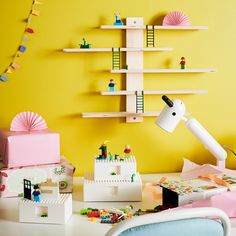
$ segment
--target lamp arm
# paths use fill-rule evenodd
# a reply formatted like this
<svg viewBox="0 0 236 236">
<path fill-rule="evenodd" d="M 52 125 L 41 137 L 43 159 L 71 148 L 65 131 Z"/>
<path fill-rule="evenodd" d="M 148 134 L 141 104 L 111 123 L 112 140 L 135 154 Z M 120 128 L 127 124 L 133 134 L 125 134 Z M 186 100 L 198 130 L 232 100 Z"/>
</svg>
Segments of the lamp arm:
<svg viewBox="0 0 236 236">
<path fill-rule="evenodd" d="M 191 132 L 205 147 L 217 160 L 217 166 L 224 167 L 225 167 L 225 160 L 227 157 L 227 153 L 223 148 L 208 132 L 196 119 L 192 118 L 188 119 L 184 117 L 182 117 L 182 119 L 185 123 L 186 126 Z"/>
</svg>

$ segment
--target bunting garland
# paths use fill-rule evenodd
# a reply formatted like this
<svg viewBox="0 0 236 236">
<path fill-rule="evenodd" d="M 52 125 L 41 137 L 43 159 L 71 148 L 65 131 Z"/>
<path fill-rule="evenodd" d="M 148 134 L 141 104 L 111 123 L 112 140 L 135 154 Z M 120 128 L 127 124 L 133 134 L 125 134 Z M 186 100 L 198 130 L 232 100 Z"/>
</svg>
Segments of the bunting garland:
<svg viewBox="0 0 236 236">
<path fill-rule="evenodd" d="M 21 42 L 10 64 L 9 65 L 1 75 L 0 73 L 0 81 L 5 82 L 9 81 L 8 80 L 8 75 L 14 73 L 15 71 L 16 70 L 20 68 L 19 62 L 18 61 L 22 54 L 26 52 L 27 48 L 26 43 L 28 41 L 28 37 L 34 33 L 34 30 L 30 25 L 32 17 L 41 15 L 40 14 L 40 11 L 37 9 L 35 9 L 37 4 L 38 5 L 42 4 L 43 3 L 37 0 L 33 0 L 29 15 L 28 14 L 28 18 L 26 20 L 26 24 L 25 29 L 22 36 Z"/>
</svg>

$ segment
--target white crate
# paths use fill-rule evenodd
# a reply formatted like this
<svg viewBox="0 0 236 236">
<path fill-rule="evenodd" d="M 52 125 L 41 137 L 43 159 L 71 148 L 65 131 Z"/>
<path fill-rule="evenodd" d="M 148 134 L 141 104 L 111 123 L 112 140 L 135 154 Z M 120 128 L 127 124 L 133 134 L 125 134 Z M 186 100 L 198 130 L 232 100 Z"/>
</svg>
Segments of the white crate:
<svg viewBox="0 0 236 236">
<path fill-rule="evenodd" d="M 84 201 L 141 201 L 142 199 L 142 182 L 139 173 L 135 173 L 134 181 L 128 180 L 94 180 L 94 177 L 92 173 L 89 173 L 85 175 L 84 182 L 84 191 L 83 189 L 84 196 Z"/>
<path fill-rule="evenodd" d="M 119 160 L 109 160 L 108 158 L 105 160 L 94 159 L 94 179 L 97 180 L 130 180 L 132 175 L 136 173 L 136 161 L 134 156 L 129 157 L 131 158 L 125 158 L 123 161 Z"/>
<path fill-rule="evenodd" d="M 19 202 L 19 222 L 34 223 L 57 224 L 66 224 L 67 222 L 70 218 L 72 214 L 72 195 L 70 194 L 60 194 L 60 195 L 59 199 L 53 200 L 43 200 L 40 202 L 34 202 L 34 201 L 22 198 Z M 47 213 L 47 217 L 42 217 L 42 213 L 43 214 Z"/>
</svg>

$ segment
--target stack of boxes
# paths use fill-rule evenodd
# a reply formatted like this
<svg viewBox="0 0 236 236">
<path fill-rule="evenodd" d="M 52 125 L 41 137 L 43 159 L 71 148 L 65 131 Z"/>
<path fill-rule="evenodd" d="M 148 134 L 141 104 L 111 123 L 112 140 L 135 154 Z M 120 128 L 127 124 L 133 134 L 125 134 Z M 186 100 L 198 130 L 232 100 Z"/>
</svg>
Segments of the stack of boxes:
<svg viewBox="0 0 236 236">
<path fill-rule="evenodd" d="M 48 129 L 46 123 L 41 116 L 31 112 L 24 112 L 15 116 L 12 122 L 10 129 L 0 129 L 0 197 L 9 197 L 22 196 L 23 192 L 23 179 L 28 179 L 34 184 L 45 182 L 49 177 L 53 181 L 59 183 L 60 192 L 63 193 L 68 192 L 72 192 L 73 178 L 74 167 L 63 157 L 60 157 L 60 136 L 59 134 Z"/>
<path fill-rule="evenodd" d="M 136 160 L 134 156 L 123 158 L 117 158 L 117 160 L 114 156 L 106 157 L 101 156 L 95 158 L 94 163 L 94 173 L 86 173 L 84 180 L 84 201 L 142 201 L 142 182 L 139 174 L 136 167 Z"/>
</svg>

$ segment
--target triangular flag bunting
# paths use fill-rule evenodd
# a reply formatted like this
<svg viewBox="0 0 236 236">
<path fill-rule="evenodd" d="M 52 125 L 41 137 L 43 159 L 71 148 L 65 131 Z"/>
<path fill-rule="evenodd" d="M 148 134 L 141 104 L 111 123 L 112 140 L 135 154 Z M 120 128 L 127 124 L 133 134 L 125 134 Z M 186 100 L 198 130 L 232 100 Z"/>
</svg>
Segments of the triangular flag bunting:
<svg viewBox="0 0 236 236">
<path fill-rule="evenodd" d="M 2 82 L 7 82 L 8 81 L 8 77 L 7 79 L 6 75 L 2 75 L 1 74 L 0 79 Z"/>
<path fill-rule="evenodd" d="M 11 65 L 12 68 L 17 69 L 21 66 L 13 62 Z"/>
<path fill-rule="evenodd" d="M 26 21 L 28 24 L 31 22 L 31 17 L 29 16 Z"/>
<path fill-rule="evenodd" d="M 34 3 L 35 4 L 37 5 L 38 3 L 38 5 L 43 4 L 42 2 L 35 0 Z"/>
<path fill-rule="evenodd" d="M 31 33 L 34 33 L 34 30 L 33 29 L 28 27 L 29 28 L 26 28 L 25 32 L 33 34 Z"/>
<path fill-rule="evenodd" d="M 9 74 L 13 73 L 9 67 L 6 71 L 7 74 Z"/>
<path fill-rule="evenodd" d="M 23 42 L 26 42 L 28 39 L 27 35 L 24 35 L 23 38 Z"/>
<path fill-rule="evenodd" d="M 40 12 L 41 11 L 35 10 L 33 9 L 31 13 L 31 14 L 35 16 L 39 16 Z"/>
<path fill-rule="evenodd" d="M 26 50 L 26 46 L 22 45 L 19 46 L 19 51 L 21 52 L 25 52 Z"/>
</svg>

